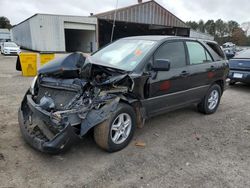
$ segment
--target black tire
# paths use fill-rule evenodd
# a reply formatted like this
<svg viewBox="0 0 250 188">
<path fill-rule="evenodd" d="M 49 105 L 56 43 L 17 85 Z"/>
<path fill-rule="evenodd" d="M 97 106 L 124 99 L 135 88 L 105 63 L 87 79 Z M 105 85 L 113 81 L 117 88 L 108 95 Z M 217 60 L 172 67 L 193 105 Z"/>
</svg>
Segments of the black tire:
<svg viewBox="0 0 250 188">
<path fill-rule="evenodd" d="M 236 84 L 236 81 L 230 80 L 229 85 L 233 86 L 234 85 Z"/>
<path fill-rule="evenodd" d="M 95 141 L 99 147 L 109 152 L 115 152 L 120 150 L 124 148 L 128 145 L 132 138 L 135 130 L 136 124 L 136 118 L 134 109 L 129 105 L 124 103 L 119 103 L 116 111 L 112 113 L 108 119 L 95 127 L 94 130 L 94 137 Z M 114 143 L 112 139 L 111 138 L 112 130 L 111 132 L 111 127 L 114 122 L 120 114 L 124 114 L 123 113 L 127 114 L 130 116 L 131 120 L 131 128 L 130 132 L 128 136 L 125 141 L 119 144 Z"/>
<path fill-rule="evenodd" d="M 205 114 L 211 114 L 215 113 L 220 103 L 221 95 L 222 94 L 221 87 L 217 84 L 215 84 L 211 86 L 206 95 L 198 105 L 198 111 Z M 208 101 L 213 91 L 218 92 L 218 99 L 217 104 L 212 108 L 213 109 L 209 108 L 209 101 Z"/>
</svg>

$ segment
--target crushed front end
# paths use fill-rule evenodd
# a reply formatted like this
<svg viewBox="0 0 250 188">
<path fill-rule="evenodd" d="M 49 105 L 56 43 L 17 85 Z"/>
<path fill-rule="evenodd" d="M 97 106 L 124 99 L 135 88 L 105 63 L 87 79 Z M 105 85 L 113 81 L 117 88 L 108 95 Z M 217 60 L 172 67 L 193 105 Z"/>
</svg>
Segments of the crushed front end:
<svg viewBox="0 0 250 188">
<path fill-rule="evenodd" d="M 83 70 L 84 59 L 80 56 L 72 53 L 70 57 L 62 59 L 58 62 L 55 62 L 50 65 L 46 66 L 39 71 L 39 75 L 34 80 L 30 89 L 25 95 L 19 110 L 19 122 L 22 134 L 27 142 L 36 149 L 43 152 L 54 153 L 58 153 L 67 149 L 74 143 L 79 140 L 92 128 L 107 119 L 111 113 L 115 110 L 119 101 L 128 95 L 129 91 L 133 85 L 133 82 L 128 75 L 123 73 L 97 66 L 91 67 L 86 66 Z M 75 63 L 71 67 L 64 68 L 62 62 L 69 63 L 71 60 Z M 57 63 L 58 68 L 55 67 Z"/>
</svg>

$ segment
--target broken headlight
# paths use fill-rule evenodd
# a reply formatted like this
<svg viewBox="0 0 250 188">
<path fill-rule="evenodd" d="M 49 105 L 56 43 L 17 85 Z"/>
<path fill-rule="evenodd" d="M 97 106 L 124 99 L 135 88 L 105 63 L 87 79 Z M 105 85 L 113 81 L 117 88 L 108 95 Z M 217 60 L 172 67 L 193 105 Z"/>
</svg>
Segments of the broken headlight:
<svg viewBox="0 0 250 188">
<path fill-rule="evenodd" d="M 35 87 L 37 80 L 37 78 L 39 77 L 35 76 L 31 83 L 30 90 L 30 91 L 33 96 L 35 93 Z"/>
</svg>

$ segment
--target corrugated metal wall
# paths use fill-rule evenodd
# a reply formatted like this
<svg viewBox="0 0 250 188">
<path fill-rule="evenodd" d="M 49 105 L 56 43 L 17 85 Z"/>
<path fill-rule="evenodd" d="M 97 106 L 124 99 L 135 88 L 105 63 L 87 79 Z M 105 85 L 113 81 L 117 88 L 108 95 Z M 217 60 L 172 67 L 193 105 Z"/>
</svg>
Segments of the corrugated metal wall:
<svg viewBox="0 0 250 188">
<path fill-rule="evenodd" d="M 92 26 L 92 27 L 96 28 L 97 22 L 97 18 L 93 17 L 73 16 L 54 15 L 44 14 L 38 14 L 21 23 L 13 28 L 13 37 L 14 41 L 25 48 L 37 51 L 58 51 L 64 52 L 66 48 L 65 47 L 65 36 L 64 32 L 65 26 L 65 22 L 69 23 L 73 23 Z M 97 41 L 95 40 L 94 50 L 96 50 L 96 46 Z"/>
<path fill-rule="evenodd" d="M 0 41 L 5 40 L 10 40 L 11 38 L 11 34 L 9 30 L 7 29 L 0 29 Z"/>
<path fill-rule="evenodd" d="M 32 49 L 32 39 L 30 27 L 30 20 L 26 20 L 26 21 L 17 26 L 12 28 L 12 34 L 14 43 L 15 42 L 19 45 L 23 47 L 28 49 Z"/>
<path fill-rule="evenodd" d="M 116 20 L 119 21 L 137 23 L 158 25 L 172 27 L 181 27 L 188 28 L 185 23 L 154 1 L 151 1 L 143 3 L 124 8 L 118 9 L 117 12 Z M 96 16 L 100 19 L 111 20 L 115 19 L 114 18 L 114 11 L 110 11 L 108 12 L 94 15 Z"/>
<path fill-rule="evenodd" d="M 92 17 L 74 16 L 53 15 L 45 14 L 37 14 L 14 27 L 13 30 L 13 40 L 22 46 L 28 49 L 39 51 L 65 51 L 65 34 L 64 29 L 67 28 L 68 30 L 70 25 L 75 29 L 85 28 L 87 30 L 94 27 L 97 31 L 97 18 L 102 19 L 109 20 L 113 20 L 114 16 L 114 11 L 109 11 L 109 12 L 98 14 Z M 129 7 L 123 8 L 117 10 L 117 21 L 126 22 L 146 24 L 150 25 L 159 26 L 182 28 L 188 28 L 183 21 L 182 21 L 167 10 L 157 3 L 153 1 L 148 1 L 148 2 L 137 4 Z M 98 42 L 97 32 L 95 30 L 95 39 L 93 42 L 93 50 L 97 50 Z"/>
</svg>

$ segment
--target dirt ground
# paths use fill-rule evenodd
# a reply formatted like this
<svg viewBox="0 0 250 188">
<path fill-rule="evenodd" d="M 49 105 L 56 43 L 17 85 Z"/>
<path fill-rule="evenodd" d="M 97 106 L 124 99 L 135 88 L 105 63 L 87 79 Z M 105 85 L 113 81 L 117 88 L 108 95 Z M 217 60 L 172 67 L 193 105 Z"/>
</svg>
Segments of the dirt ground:
<svg viewBox="0 0 250 188">
<path fill-rule="evenodd" d="M 15 71 L 15 65 L 16 57 L 5 57 L 0 54 L 0 187 L 64 187 L 68 188 L 79 187 L 182 187 L 250 187 L 250 86 L 238 85 L 231 87 L 225 92 L 218 110 L 214 115 L 205 116 L 197 112 L 195 107 L 180 110 L 156 117 L 147 122 L 144 128 L 137 129 L 133 141 L 122 151 L 110 154 L 103 151 L 97 147 L 91 135 L 86 136 L 83 141 L 64 154 L 52 156 L 35 151 L 25 143 L 21 136 L 17 120 L 17 111 L 23 96 L 33 78 L 23 78 L 19 72 Z M 143 148 L 135 147 L 135 141 L 142 141 L 147 145 Z"/>
</svg>

